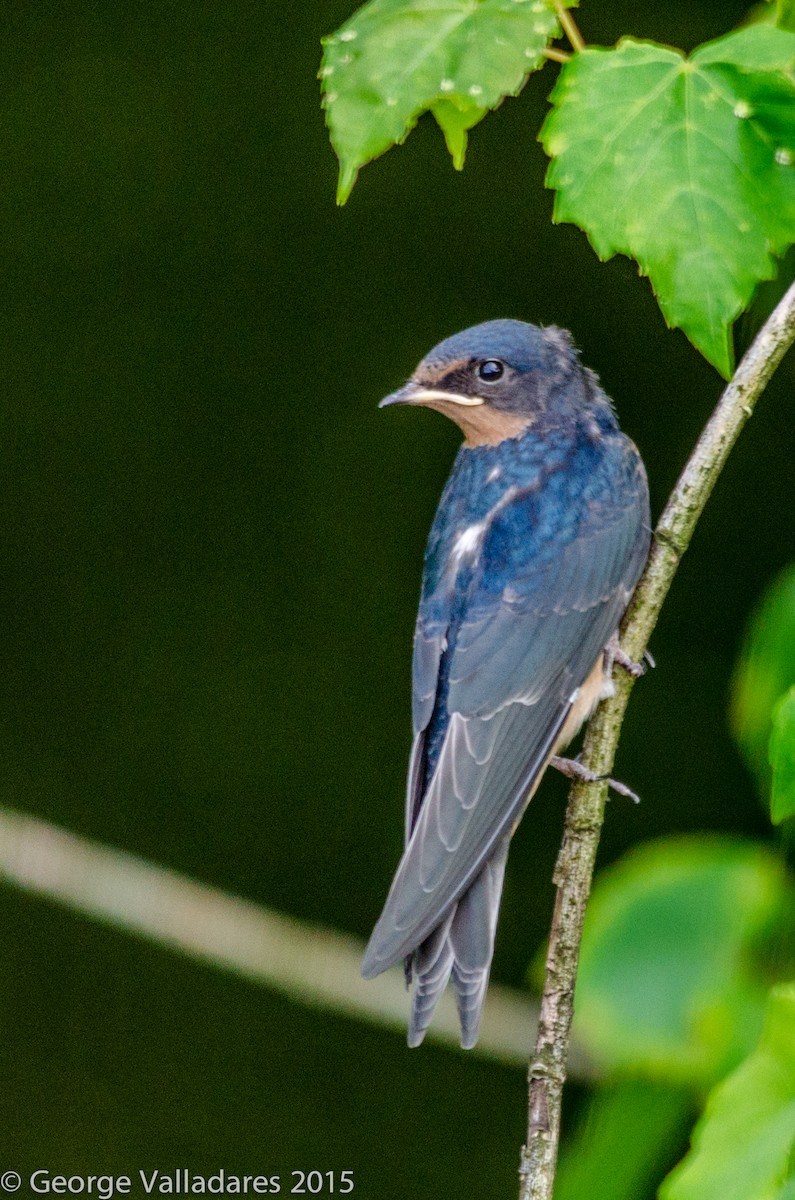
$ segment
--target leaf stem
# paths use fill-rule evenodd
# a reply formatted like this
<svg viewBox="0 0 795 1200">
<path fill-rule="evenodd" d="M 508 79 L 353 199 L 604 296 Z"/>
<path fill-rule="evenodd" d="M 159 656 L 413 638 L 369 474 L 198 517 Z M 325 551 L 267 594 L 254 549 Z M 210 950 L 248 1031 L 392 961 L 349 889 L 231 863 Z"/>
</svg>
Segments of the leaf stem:
<svg viewBox="0 0 795 1200">
<path fill-rule="evenodd" d="M 546 58 L 560 63 L 564 63 L 570 60 L 571 56 L 572 55 L 555 47 L 547 47 L 543 53 Z"/>
<path fill-rule="evenodd" d="M 576 51 L 581 51 L 586 48 L 586 44 L 579 30 L 577 25 L 568 9 L 564 5 L 563 0 L 553 0 L 553 6 L 560 22 L 562 28 L 572 47 Z"/>
<path fill-rule="evenodd" d="M 545 981 L 535 1051 L 529 1065 L 528 1137 L 521 1154 L 519 1200 L 552 1200 L 559 1135 L 563 1086 L 565 1082 L 575 986 L 583 924 L 607 797 L 607 784 L 575 782 L 570 790 L 563 838 L 553 878 L 558 890 L 550 934 Z M 715 483 L 756 402 L 795 337 L 795 287 L 793 283 L 766 322 L 742 360 L 702 432 L 658 523 L 647 564 L 621 627 L 621 646 L 635 662 L 641 659 L 678 566 Z M 583 765 L 600 777 L 611 773 L 623 719 L 634 679 L 620 667 L 614 672 L 615 695 L 601 705 L 588 725 L 581 758 Z"/>
</svg>

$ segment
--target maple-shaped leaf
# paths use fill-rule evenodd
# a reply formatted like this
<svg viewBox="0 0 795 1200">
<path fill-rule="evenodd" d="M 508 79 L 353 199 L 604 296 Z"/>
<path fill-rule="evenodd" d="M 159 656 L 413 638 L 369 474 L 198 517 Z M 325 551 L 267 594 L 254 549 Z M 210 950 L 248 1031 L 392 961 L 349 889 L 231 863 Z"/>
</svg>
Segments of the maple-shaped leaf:
<svg viewBox="0 0 795 1200">
<path fill-rule="evenodd" d="M 361 167 L 406 137 L 424 111 L 431 110 L 442 129 L 457 168 L 463 165 L 468 130 L 505 97 L 519 93 L 529 73 L 543 64 L 546 45 L 561 33 L 552 0 L 370 0 L 334 34 L 325 38 L 321 76 L 329 135 L 340 162 L 338 202 L 346 202 Z"/>
<path fill-rule="evenodd" d="M 634 258 L 650 279 L 668 325 L 680 327 L 708 359 L 727 377 L 734 366 L 730 324 L 747 307 L 758 281 L 775 277 L 777 260 L 795 240 L 795 32 L 757 24 L 705 45 L 689 56 L 654 43 L 624 39 L 613 49 L 586 49 L 564 65 L 552 96 L 554 106 L 539 136 L 552 159 L 546 183 L 555 190 L 554 220 L 579 224 L 602 260 L 620 252 Z"/>
</svg>

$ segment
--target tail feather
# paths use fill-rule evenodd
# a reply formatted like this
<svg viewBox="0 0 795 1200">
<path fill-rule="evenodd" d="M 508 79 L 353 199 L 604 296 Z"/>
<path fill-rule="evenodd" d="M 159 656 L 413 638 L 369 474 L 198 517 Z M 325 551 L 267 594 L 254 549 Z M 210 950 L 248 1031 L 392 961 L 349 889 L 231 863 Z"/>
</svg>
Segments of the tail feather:
<svg viewBox="0 0 795 1200">
<path fill-rule="evenodd" d="M 461 1029 L 461 1046 L 469 1049 L 476 1043 L 489 977 L 498 914 L 509 841 L 507 837 L 499 844 L 494 855 L 444 921 L 421 945 L 414 956 L 415 985 L 408 1038 L 409 1046 L 417 1046 L 422 1040 L 436 1006 L 451 974 L 455 991 Z"/>
<path fill-rule="evenodd" d="M 454 908 L 442 923 L 418 948 L 413 957 L 413 971 L 415 982 L 407 1040 L 410 1047 L 418 1046 L 422 1041 L 438 1001 L 446 986 L 453 966 L 454 957 L 449 935 L 455 912 Z"/>
<path fill-rule="evenodd" d="M 476 1044 L 489 979 L 497 921 L 510 838 L 505 838 L 498 846 L 495 853 L 459 903 L 451 928 L 450 937 L 454 955 L 452 974 L 461 1028 L 461 1046 L 469 1049 Z"/>
<path fill-rule="evenodd" d="M 463 1049 L 470 1049 L 477 1043 L 481 1016 L 489 979 L 489 966 L 482 970 L 468 972 L 454 966 L 452 974 L 461 1031 L 460 1043 Z"/>
</svg>

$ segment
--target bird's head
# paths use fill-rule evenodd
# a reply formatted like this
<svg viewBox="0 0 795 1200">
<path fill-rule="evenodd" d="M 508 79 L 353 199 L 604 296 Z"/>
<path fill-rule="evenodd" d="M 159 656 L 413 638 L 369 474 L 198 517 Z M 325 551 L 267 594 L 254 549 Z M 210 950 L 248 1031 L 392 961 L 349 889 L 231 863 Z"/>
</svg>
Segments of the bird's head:
<svg viewBox="0 0 795 1200">
<path fill-rule="evenodd" d="M 568 378 L 578 363 L 567 332 L 553 327 L 542 329 L 526 322 L 504 319 L 486 322 L 463 331 L 439 343 L 420 363 L 407 384 L 381 401 L 380 407 L 402 404 L 430 407 L 446 415 L 461 427 L 469 444 L 493 444 L 518 435 L 530 426 L 545 408 L 553 387 Z"/>
</svg>

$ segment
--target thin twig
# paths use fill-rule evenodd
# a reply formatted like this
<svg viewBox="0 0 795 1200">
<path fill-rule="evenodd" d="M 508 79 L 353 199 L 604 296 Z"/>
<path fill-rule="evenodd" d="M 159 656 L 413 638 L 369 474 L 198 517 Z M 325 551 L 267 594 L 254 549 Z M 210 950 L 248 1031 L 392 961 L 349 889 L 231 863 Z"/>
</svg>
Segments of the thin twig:
<svg viewBox="0 0 795 1200">
<path fill-rule="evenodd" d="M 407 995 L 402 970 L 398 968 L 370 981 L 362 980 L 359 969 L 364 946 L 356 938 L 288 916 L 102 843 L 91 841 L 41 819 L 0 806 L 0 880 L 35 895 L 46 897 L 83 915 L 220 970 L 230 972 L 288 995 L 292 1000 L 393 1029 L 405 1038 Z M 527 1063 L 527 1031 L 538 1020 L 538 1010 L 526 993 L 493 984 L 489 991 L 479 1043 L 474 1052 L 513 1066 Z M 429 1035 L 442 1044 L 458 1047 L 460 1031 L 453 999 L 443 1002 Z M 571 1070 L 582 1079 L 593 1078 L 593 1069 L 577 1048 Z"/>
<path fill-rule="evenodd" d="M 554 0 L 554 7 L 562 28 L 575 51 L 583 51 L 586 47 L 586 43 L 581 34 L 570 12 L 564 5 L 563 0 Z"/>
<path fill-rule="evenodd" d="M 543 53 L 547 59 L 561 63 L 569 62 L 571 54 L 553 47 L 547 47 Z"/>
<path fill-rule="evenodd" d="M 574 783 L 569 794 L 562 845 L 553 877 L 558 890 L 549 941 L 544 992 L 534 1055 L 529 1066 L 529 1106 L 528 1139 L 521 1156 L 519 1200 L 551 1200 L 555 1176 L 563 1086 L 566 1075 L 575 982 L 586 902 L 589 893 L 607 794 L 607 783 Z M 622 626 L 621 645 L 631 659 L 640 661 L 678 566 L 715 483 L 738 436 L 772 374 L 795 339 L 795 287 L 793 283 L 763 327 L 718 402 L 666 506 L 656 529 L 649 559 Z M 620 667 L 615 673 L 616 694 L 599 707 L 586 732 L 581 762 L 599 777 L 611 774 L 622 722 L 634 679 Z"/>
</svg>

